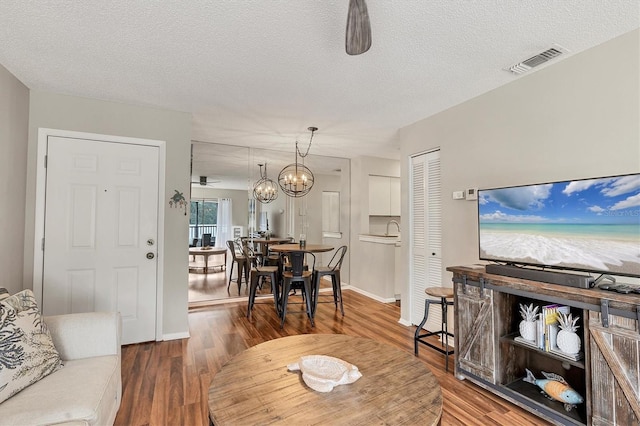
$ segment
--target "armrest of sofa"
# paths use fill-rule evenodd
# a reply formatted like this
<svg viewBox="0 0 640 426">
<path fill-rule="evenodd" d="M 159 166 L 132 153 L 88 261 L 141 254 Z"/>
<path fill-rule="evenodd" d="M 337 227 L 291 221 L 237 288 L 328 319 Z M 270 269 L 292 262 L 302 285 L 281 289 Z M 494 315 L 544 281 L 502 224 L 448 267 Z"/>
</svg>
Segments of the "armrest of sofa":
<svg viewBox="0 0 640 426">
<path fill-rule="evenodd" d="M 49 329 L 55 346 L 63 360 L 69 360 L 108 355 L 121 355 L 121 320 L 119 312 L 90 312 L 84 313 L 70 314 L 44 317 L 45 322 Z"/>
</svg>

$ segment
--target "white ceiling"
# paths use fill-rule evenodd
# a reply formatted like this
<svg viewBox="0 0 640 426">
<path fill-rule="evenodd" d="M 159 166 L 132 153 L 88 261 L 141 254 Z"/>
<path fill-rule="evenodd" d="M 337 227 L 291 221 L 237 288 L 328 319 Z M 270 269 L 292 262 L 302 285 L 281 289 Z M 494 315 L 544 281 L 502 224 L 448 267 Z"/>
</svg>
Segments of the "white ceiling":
<svg viewBox="0 0 640 426">
<path fill-rule="evenodd" d="M 193 140 L 223 144 L 259 147 L 293 152 L 295 139 L 308 140 L 307 126 L 319 126 L 311 153 L 351 158 L 363 154 L 398 159 L 397 129 L 520 78 L 503 69 L 557 44 L 569 50 L 569 56 L 640 27 L 639 1 L 631 0 L 367 0 L 374 40 L 371 50 L 360 56 L 348 56 L 344 44 L 348 0 L 166 0 L 162 1 L 126 0 L 41 1 L 1 0 L 0 5 L 0 63 L 31 89 L 186 111 L 193 114 Z"/>
</svg>

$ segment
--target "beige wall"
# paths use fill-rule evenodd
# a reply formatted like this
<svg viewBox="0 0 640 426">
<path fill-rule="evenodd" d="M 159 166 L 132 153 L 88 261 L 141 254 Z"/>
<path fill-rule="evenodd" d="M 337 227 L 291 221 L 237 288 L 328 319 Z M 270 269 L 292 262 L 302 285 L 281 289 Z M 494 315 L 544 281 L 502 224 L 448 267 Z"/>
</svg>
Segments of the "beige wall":
<svg viewBox="0 0 640 426">
<path fill-rule="evenodd" d="M 24 288 L 32 288 L 33 279 L 32 275 L 33 266 L 31 256 L 33 249 L 36 161 L 38 128 L 49 128 L 121 136 L 152 139 L 166 141 L 165 198 L 160 201 L 164 208 L 165 221 L 164 226 L 165 247 L 162 254 L 164 286 L 163 293 L 163 335 L 168 339 L 185 336 L 188 331 L 187 311 L 188 307 L 188 258 L 185 254 L 188 247 L 188 219 L 183 210 L 169 207 L 168 202 L 175 189 L 185 194 L 189 194 L 190 132 L 190 115 L 185 113 L 36 91 L 31 91 L 30 98 L 28 159 L 27 165 L 26 208 L 24 279 Z"/>
<path fill-rule="evenodd" d="M 0 286 L 8 289 L 11 294 L 23 289 L 23 263 L 25 212 L 25 199 L 27 152 L 29 105 L 29 91 L 25 86 L 3 67 L 0 66 L 0 132 L 0 235 L 2 236 L 0 244 L 0 269 L 1 273 Z"/>
<path fill-rule="evenodd" d="M 640 31 L 636 30 L 618 38 L 528 75 L 514 78 L 514 82 L 402 129 L 400 135 L 402 158 L 433 148 L 441 148 L 443 207 L 443 267 L 478 262 L 476 205 L 473 201 L 452 201 L 451 192 L 473 187 L 483 188 L 640 172 L 640 85 L 639 50 Z M 402 162 L 402 216 L 408 217 L 408 162 Z M 408 286 L 402 297 L 402 319 L 409 319 Z M 451 276 L 443 270 L 442 285 L 450 285 Z M 403 259 L 409 259 L 408 244 L 403 244 Z"/>
</svg>

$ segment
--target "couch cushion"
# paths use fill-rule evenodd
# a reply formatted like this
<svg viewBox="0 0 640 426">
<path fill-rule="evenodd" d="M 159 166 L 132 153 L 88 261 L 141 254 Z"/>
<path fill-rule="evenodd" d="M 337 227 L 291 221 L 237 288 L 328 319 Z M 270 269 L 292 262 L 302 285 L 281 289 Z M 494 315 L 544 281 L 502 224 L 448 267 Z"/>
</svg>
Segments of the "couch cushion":
<svg viewBox="0 0 640 426">
<path fill-rule="evenodd" d="M 41 316 L 34 296 L 31 290 L 25 290 L 0 301 L 0 403 L 23 389 L 55 371 L 61 367 L 61 360 L 52 340 L 48 329 Z"/>
<path fill-rule="evenodd" d="M 51 374 L 44 379 L 30 386 L 0 405 L 0 425 L 36 425 L 62 423 L 97 425 L 113 424 L 116 408 L 119 403 L 120 371 L 117 354 L 105 356 L 65 361 L 65 367 Z"/>
</svg>

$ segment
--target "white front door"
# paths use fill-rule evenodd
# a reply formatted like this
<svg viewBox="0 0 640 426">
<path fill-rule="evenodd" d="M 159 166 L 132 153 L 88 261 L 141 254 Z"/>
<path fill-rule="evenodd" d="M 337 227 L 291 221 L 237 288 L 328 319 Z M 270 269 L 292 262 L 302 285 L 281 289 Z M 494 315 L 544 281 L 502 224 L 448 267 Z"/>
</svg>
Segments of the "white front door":
<svg viewBox="0 0 640 426">
<path fill-rule="evenodd" d="M 158 195 L 158 147 L 83 139 L 49 136 L 47 146 L 46 201 L 45 208 L 42 311 L 46 315 L 99 311 L 120 311 L 123 320 L 122 344 L 155 340 L 156 322 Z"/>
</svg>

